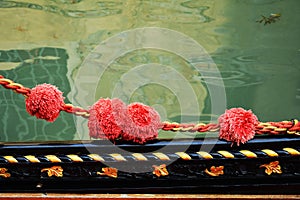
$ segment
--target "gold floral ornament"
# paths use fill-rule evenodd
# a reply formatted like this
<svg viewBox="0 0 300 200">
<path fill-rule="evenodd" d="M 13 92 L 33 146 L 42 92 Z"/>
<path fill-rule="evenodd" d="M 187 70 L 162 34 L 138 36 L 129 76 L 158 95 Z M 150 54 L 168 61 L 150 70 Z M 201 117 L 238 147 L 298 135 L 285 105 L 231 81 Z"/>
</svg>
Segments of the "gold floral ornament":
<svg viewBox="0 0 300 200">
<path fill-rule="evenodd" d="M 271 175 L 272 173 L 276 173 L 280 174 L 282 173 L 281 168 L 280 164 L 279 166 L 279 161 L 275 161 L 273 162 L 268 163 L 270 164 L 266 164 L 260 165 L 260 168 L 264 167 L 266 168 L 265 171 L 266 174 Z"/>
<path fill-rule="evenodd" d="M 97 172 L 97 175 L 108 176 L 113 178 L 117 178 L 117 176 L 118 170 L 116 168 L 104 167 L 106 168 L 102 168 L 103 173 L 99 172 Z"/>
<path fill-rule="evenodd" d="M 224 170 L 224 166 L 220 166 L 216 167 L 215 166 L 211 166 L 210 171 L 206 168 L 205 170 L 205 174 L 206 173 L 211 176 L 216 176 L 223 175 L 224 173 L 223 168 Z"/>
<path fill-rule="evenodd" d="M 46 171 L 49 177 L 54 176 L 59 177 L 63 177 L 63 170 L 61 166 L 53 166 L 50 168 L 44 168 L 40 171 L 43 172 L 45 172 Z"/>
<path fill-rule="evenodd" d="M 162 176 L 166 176 L 170 174 L 169 173 L 166 168 L 166 164 L 163 164 L 158 166 L 154 165 L 152 166 L 154 169 L 153 174 L 154 174 L 158 177 Z"/>
<path fill-rule="evenodd" d="M 9 173 L 7 173 L 8 169 L 4 168 L 0 168 L 0 176 L 6 178 L 10 177 L 12 175 Z"/>
</svg>

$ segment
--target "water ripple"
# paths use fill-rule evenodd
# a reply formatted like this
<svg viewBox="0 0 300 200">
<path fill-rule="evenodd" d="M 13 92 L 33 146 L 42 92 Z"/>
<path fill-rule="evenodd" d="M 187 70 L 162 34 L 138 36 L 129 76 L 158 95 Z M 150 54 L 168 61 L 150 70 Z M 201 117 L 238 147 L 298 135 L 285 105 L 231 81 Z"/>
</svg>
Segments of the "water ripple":
<svg viewBox="0 0 300 200">
<path fill-rule="evenodd" d="M 0 8 L 27 8 L 37 10 L 41 10 L 61 15 L 68 17 L 75 18 L 96 17 L 100 17 L 118 14 L 122 13 L 122 3 L 115 4 L 113 3 L 109 3 L 109 4 L 102 2 L 98 2 L 98 6 L 96 6 L 92 9 L 88 10 L 77 10 L 63 9 L 58 6 L 50 5 L 42 5 L 30 3 L 23 2 L 9 1 L 0 1 Z"/>
</svg>

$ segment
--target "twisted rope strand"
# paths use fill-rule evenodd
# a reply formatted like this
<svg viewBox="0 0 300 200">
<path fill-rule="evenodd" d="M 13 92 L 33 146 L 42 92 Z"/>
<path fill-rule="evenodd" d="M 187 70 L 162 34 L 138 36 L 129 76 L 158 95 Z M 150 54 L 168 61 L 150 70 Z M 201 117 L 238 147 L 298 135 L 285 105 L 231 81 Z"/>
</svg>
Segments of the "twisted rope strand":
<svg viewBox="0 0 300 200">
<path fill-rule="evenodd" d="M 174 131 L 187 132 L 215 132 L 219 130 L 219 124 L 210 123 L 208 124 L 203 123 L 193 124 L 181 124 L 173 122 L 174 123 L 167 122 L 163 122 L 162 124 L 162 128 L 160 129 L 167 131 L 171 131 L 176 132 Z"/>
<path fill-rule="evenodd" d="M 90 115 L 88 110 L 85 109 L 77 106 L 75 106 L 71 104 L 65 104 L 64 103 L 63 108 L 62 110 L 68 113 L 75 114 L 73 115 L 80 116 L 85 118 L 89 118 Z"/>
<path fill-rule="evenodd" d="M 4 78 L 4 76 L 0 75 L 0 86 L 1 84 L 4 88 L 13 90 L 15 92 L 21 94 L 27 98 L 31 91 L 31 89 L 23 86 L 24 85 L 22 85 L 18 83 L 16 83 L 9 79 Z"/>
<path fill-rule="evenodd" d="M 267 134 L 271 135 L 286 134 L 291 134 L 300 135 L 300 122 L 295 119 L 291 121 L 269 122 L 261 122 L 257 125 L 255 130 L 257 135 Z M 163 121 L 161 130 L 176 132 L 174 131 L 187 132 L 215 132 L 219 130 L 219 124 L 212 124 L 214 123 L 206 124 L 202 123 L 196 124 L 182 124 L 176 123 L 164 122 Z"/>
<path fill-rule="evenodd" d="M 296 119 L 290 121 L 272 122 L 263 122 L 259 123 L 256 127 L 256 133 L 259 134 L 265 134 L 267 133 L 272 135 L 285 134 L 291 134 L 300 135 L 300 122 Z"/>
</svg>

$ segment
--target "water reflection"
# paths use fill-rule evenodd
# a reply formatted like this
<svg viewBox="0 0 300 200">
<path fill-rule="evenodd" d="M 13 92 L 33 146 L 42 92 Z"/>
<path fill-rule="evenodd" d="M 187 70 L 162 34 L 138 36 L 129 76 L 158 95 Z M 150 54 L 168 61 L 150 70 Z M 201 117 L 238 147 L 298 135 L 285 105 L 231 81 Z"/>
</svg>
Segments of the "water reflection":
<svg viewBox="0 0 300 200">
<path fill-rule="evenodd" d="M 117 34 L 137 28 L 150 27 L 159 27 L 176 31 L 187 35 L 205 48 L 212 57 L 222 75 L 221 79 L 215 71 L 210 71 L 202 57 L 192 58 L 189 63 L 172 53 L 155 49 L 143 49 L 130 52 L 112 61 L 97 85 L 96 97 L 89 102 L 89 106 L 99 97 L 110 96 L 115 84 L 119 82 L 123 74 L 138 66 L 154 63 L 170 67 L 175 70 L 188 80 L 196 94 L 202 117 L 211 114 L 212 103 L 207 88 L 209 86 L 217 90 L 225 86 L 227 98 L 227 107 L 242 107 L 253 110 L 258 116 L 260 120 L 283 120 L 293 118 L 299 115 L 300 111 L 299 102 L 300 75 L 299 38 L 300 33 L 299 24 L 299 0 L 280 1 L 270 0 L 253 0 L 245 1 L 229 0 L 225 1 L 211 0 L 207 1 L 191 0 L 130 0 L 126 1 L 58 0 L 40 1 L 36 0 L 20 1 L 1 0 L 0 5 L 0 68 L 2 74 L 29 87 L 33 87 L 37 83 L 45 82 L 56 84 L 64 93 L 67 98 L 72 99 L 71 87 L 73 86 L 83 61 L 93 50 L 99 44 Z M 6 113 L 1 120 L 1 140 L 7 141 L 52 140 L 71 139 L 76 131 L 72 120 L 63 114 L 61 121 L 50 124 L 38 121 L 31 117 L 24 111 L 23 98 L 5 91 L 0 90 L 1 112 Z M 177 122 L 181 115 L 178 102 L 168 89 L 155 85 L 147 85 L 136 90 L 128 101 L 143 101 L 150 104 L 156 104 L 166 118 Z M 255 22 L 263 15 L 267 15 L 271 13 L 282 13 L 282 18 L 278 22 L 265 26 Z M 202 63 L 204 75 L 197 72 L 191 68 L 191 63 Z M 120 46 L 128 37 L 115 42 L 116 47 Z M 95 92 L 86 87 L 84 92 L 88 94 Z M 185 115 L 189 119 L 193 121 L 198 117 Z M 161 80 L 168 80 L 168 75 L 162 75 Z M 184 45 L 175 43 L 174 47 L 179 48 Z M 225 85 L 219 83 L 220 78 Z M 9 133 L 21 133 L 16 135 Z"/>
<path fill-rule="evenodd" d="M 24 98 L 22 95 L 18 95 L 2 88 L 0 89 L 0 111 L 1 115 L 0 126 L 0 140 L 9 142 L 20 141 L 29 142 L 33 141 L 56 140 L 71 140 L 74 136 L 75 132 L 75 128 L 73 116 L 63 113 L 53 124 L 42 120 L 38 120 L 27 113 L 25 107 Z M 66 63 L 67 63 L 68 55 L 64 49 L 46 47 L 48 48 L 38 48 L 26 50 L 20 49 L 16 50 L 0 51 L 0 64 L 9 62 L 16 63 L 17 67 L 9 70 L 0 70 L 0 74 L 13 80 L 18 80 L 18 82 L 29 88 L 33 87 L 37 84 L 41 84 L 45 82 L 56 85 L 58 87 L 66 94 L 70 91 L 70 86 L 66 76 L 67 72 Z M 69 102 L 67 98 L 65 102 Z"/>
</svg>

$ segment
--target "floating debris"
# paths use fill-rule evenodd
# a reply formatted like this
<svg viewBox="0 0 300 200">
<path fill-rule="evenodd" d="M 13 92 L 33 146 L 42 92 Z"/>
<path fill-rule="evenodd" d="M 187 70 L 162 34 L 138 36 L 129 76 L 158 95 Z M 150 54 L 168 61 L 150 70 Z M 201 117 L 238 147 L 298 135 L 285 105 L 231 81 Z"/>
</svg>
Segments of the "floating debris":
<svg viewBox="0 0 300 200">
<path fill-rule="evenodd" d="M 281 15 L 280 13 L 276 13 L 274 14 L 272 13 L 268 16 L 270 17 L 265 17 L 263 14 L 261 19 L 256 21 L 256 22 L 260 23 L 264 23 L 264 25 L 274 23 L 279 20 L 280 20 Z"/>
</svg>

